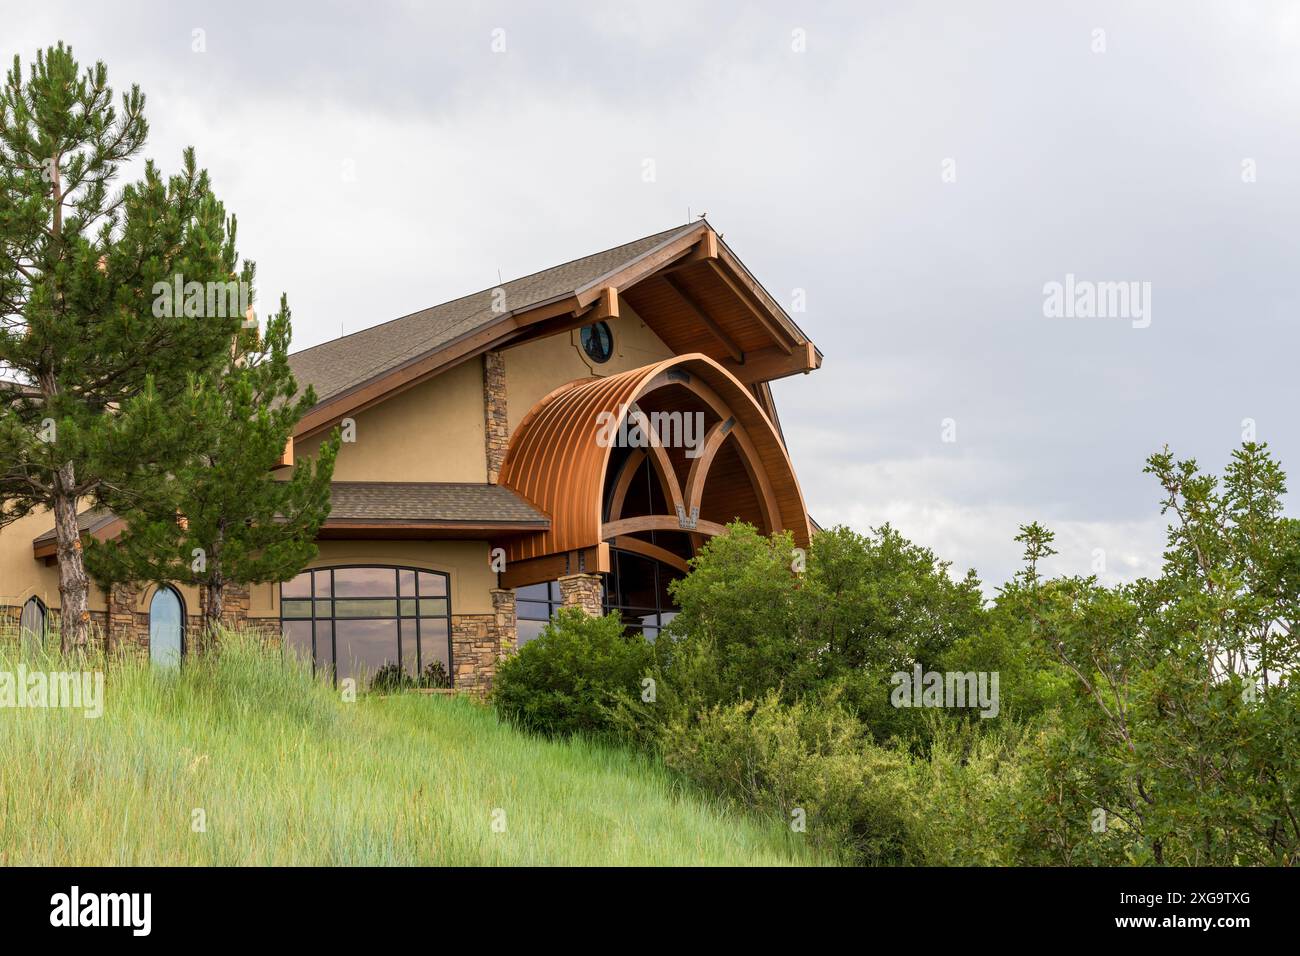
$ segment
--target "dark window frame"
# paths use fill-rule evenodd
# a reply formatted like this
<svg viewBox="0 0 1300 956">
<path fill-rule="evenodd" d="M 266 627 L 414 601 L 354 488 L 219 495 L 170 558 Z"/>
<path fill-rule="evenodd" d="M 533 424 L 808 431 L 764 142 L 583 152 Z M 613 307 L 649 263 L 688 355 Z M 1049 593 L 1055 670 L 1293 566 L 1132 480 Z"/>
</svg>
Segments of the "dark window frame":
<svg viewBox="0 0 1300 956">
<path fill-rule="evenodd" d="M 584 352 L 595 364 L 606 364 L 614 355 L 614 337 L 608 322 L 601 320 L 583 327 L 580 333 L 580 341 Z M 601 340 L 598 334 L 602 330 L 608 347 L 603 356 L 595 351 L 594 344 Z"/>
<path fill-rule="evenodd" d="M 313 674 L 318 673 L 317 620 L 330 624 L 330 673 L 332 685 L 338 686 L 337 625 L 338 620 L 389 620 L 397 622 L 397 663 L 402 666 L 402 622 L 415 620 L 416 642 L 416 677 L 423 674 L 423 636 L 420 619 L 446 619 L 448 687 L 455 687 L 452 617 L 451 573 L 407 565 L 351 563 L 304 569 L 292 579 L 280 583 L 280 621 L 282 642 L 285 622 L 311 622 L 311 651 Z M 336 572 L 350 569 L 369 570 L 391 570 L 393 574 L 393 597 L 337 597 Z M 284 617 L 284 586 L 303 574 L 311 574 L 309 596 L 305 598 L 289 597 L 289 601 L 307 600 L 311 605 L 311 617 Z M 353 601 L 394 602 L 397 614 L 369 617 L 339 617 L 336 612 L 338 600 Z M 422 600 L 442 600 L 446 604 L 444 613 L 420 615 L 420 574 L 434 575 L 443 579 L 444 594 L 428 596 Z M 402 596 L 400 574 L 404 571 L 414 573 L 414 595 L 410 598 Z M 329 597 L 317 597 L 315 574 L 329 572 Z M 402 614 L 403 600 L 415 600 L 415 614 Z M 318 614 L 318 603 L 329 601 L 330 613 L 327 618 Z"/>
</svg>

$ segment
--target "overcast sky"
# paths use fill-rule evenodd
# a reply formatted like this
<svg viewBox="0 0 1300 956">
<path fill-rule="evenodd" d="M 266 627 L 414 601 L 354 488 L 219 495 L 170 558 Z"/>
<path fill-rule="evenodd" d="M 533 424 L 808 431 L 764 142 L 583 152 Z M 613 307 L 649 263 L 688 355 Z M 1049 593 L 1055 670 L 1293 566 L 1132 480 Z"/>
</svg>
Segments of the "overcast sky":
<svg viewBox="0 0 1300 956">
<path fill-rule="evenodd" d="M 1300 481 L 1300 426 L 1297 422 L 1297 259 L 1300 231 L 1300 4 L 1250 2 L 705 4 L 304 3 L 295 13 L 274 3 L 0 3 L 0 52 L 30 61 L 37 47 L 66 39 L 83 61 L 105 60 L 114 87 L 138 83 L 148 98 L 149 154 L 170 172 L 190 144 L 240 224 L 240 252 L 257 261 L 262 307 L 289 293 L 300 348 L 570 259 L 671 226 L 702 212 L 787 309 L 804 289 L 807 311 L 793 315 L 827 356 L 821 371 L 776 383 L 777 405 L 810 509 L 823 525 L 845 522 L 861 530 L 887 521 L 996 586 L 1017 567 L 1016 525 L 1037 518 L 1058 532 L 1058 571 L 1088 573 L 1102 548 L 1108 581 L 1157 571 L 1163 536 L 1156 486 L 1140 469 L 1162 442 L 1220 471 L 1248 418 Z M 1076 281 L 1151 283 L 1147 318 L 1046 316 L 1044 286 Z"/>
</svg>

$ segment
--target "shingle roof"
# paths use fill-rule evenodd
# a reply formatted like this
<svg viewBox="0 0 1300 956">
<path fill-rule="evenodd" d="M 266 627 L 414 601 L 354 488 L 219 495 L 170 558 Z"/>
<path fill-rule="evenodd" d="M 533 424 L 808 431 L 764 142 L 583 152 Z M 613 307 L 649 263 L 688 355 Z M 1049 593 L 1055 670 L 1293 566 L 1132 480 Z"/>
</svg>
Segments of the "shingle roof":
<svg viewBox="0 0 1300 956">
<path fill-rule="evenodd" d="M 92 508 L 78 515 L 78 526 L 80 535 L 92 534 L 116 520 L 116 516 L 109 510 L 104 508 Z M 33 545 L 38 545 L 52 542 L 56 540 L 56 528 L 52 528 L 33 539 Z"/>
<path fill-rule="evenodd" d="M 549 525 L 549 519 L 508 488 L 498 485 L 470 483 L 338 482 L 331 484 L 332 509 L 328 521 L 393 522 L 418 522 L 422 523 L 532 525 L 545 530 Z"/>
<path fill-rule="evenodd" d="M 532 527 L 545 531 L 550 525 L 549 518 L 505 486 L 473 483 L 334 482 L 331 486 L 331 512 L 328 521 L 395 523 L 498 525 L 517 528 Z M 94 507 L 77 516 L 80 534 L 93 534 L 118 519 L 110 510 Z M 33 546 L 49 545 L 57 539 L 52 528 L 34 539 Z"/>
<path fill-rule="evenodd" d="M 313 386 L 319 401 L 324 401 L 430 351 L 435 350 L 500 318 L 502 312 L 493 309 L 496 288 L 504 289 L 504 308 L 512 313 L 567 295 L 622 267 L 698 224 L 686 224 L 521 278 L 317 345 L 291 355 L 288 360 L 300 387 Z"/>
</svg>

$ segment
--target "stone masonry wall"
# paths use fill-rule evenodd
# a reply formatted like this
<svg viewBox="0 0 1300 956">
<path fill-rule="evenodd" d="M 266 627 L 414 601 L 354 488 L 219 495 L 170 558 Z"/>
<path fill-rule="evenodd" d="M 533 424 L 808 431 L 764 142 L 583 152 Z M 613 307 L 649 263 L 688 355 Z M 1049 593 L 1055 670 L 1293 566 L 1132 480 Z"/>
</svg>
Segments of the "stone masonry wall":
<svg viewBox="0 0 1300 956">
<path fill-rule="evenodd" d="M 501 352 L 491 351 L 484 354 L 484 394 L 487 477 L 488 483 L 497 484 L 506 454 L 508 443 L 508 426 L 504 358 Z"/>
<path fill-rule="evenodd" d="M 601 576 L 594 574 L 581 573 L 563 576 L 558 579 L 563 607 L 579 607 L 590 616 L 599 617 L 603 612 Z"/>
</svg>

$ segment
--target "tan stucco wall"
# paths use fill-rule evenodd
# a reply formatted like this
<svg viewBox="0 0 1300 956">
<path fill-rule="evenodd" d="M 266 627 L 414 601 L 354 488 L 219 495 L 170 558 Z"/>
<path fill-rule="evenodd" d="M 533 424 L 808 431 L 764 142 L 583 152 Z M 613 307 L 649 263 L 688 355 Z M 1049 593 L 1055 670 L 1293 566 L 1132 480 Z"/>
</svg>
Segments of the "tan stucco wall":
<svg viewBox="0 0 1300 956">
<path fill-rule="evenodd" d="M 486 465 L 482 359 L 473 359 L 355 415 L 355 442 L 341 445 L 333 478 L 342 481 L 486 482 Z M 317 436 L 296 444 L 295 456 L 314 456 L 324 436 Z"/>
<path fill-rule="evenodd" d="M 0 530 L 0 606 L 21 606 L 33 595 L 39 598 L 49 607 L 59 607 L 58 570 L 56 565 L 47 566 L 33 557 L 32 540 L 54 526 L 53 514 L 38 511 Z M 102 610 L 106 607 L 103 596 L 97 588 L 92 588 L 90 602 L 92 610 Z"/>
<path fill-rule="evenodd" d="M 28 516 L 0 530 L 0 606 L 21 606 L 33 595 L 40 598 L 50 610 L 61 609 L 58 567 L 33 557 L 32 540 L 53 527 L 53 517 L 47 512 L 39 512 Z M 185 602 L 187 615 L 197 615 L 200 611 L 198 589 L 190 586 L 177 586 Z M 106 611 L 107 603 L 103 593 L 92 581 L 88 597 L 89 610 L 96 612 Z M 145 611 L 155 588 L 150 587 L 141 592 L 138 610 Z"/>
<path fill-rule="evenodd" d="M 615 374 L 671 357 L 674 353 L 640 318 L 625 301 L 620 299 L 619 318 L 608 321 L 614 341 L 614 354 L 606 363 L 597 365 L 582 350 L 579 329 L 537 340 L 504 350 L 508 424 L 511 434 L 520 421 L 539 400 L 558 387 L 577 379 Z"/>
<path fill-rule="evenodd" d="M 328 540 L 319 543 L 320 554 L 307 568 L 319 568 L 344 565 L 396 565 L 450 573 L 451 609 L 454 615 L 493 613 L 490 589 L 497 587 L 496 575 L 490 569 L 489 545 L 482 541 L 412 541 Z M 254 616 L 279 617 L 279 585 L 253 585 L 250 596 L 250 613 Z"/>
</svg>

